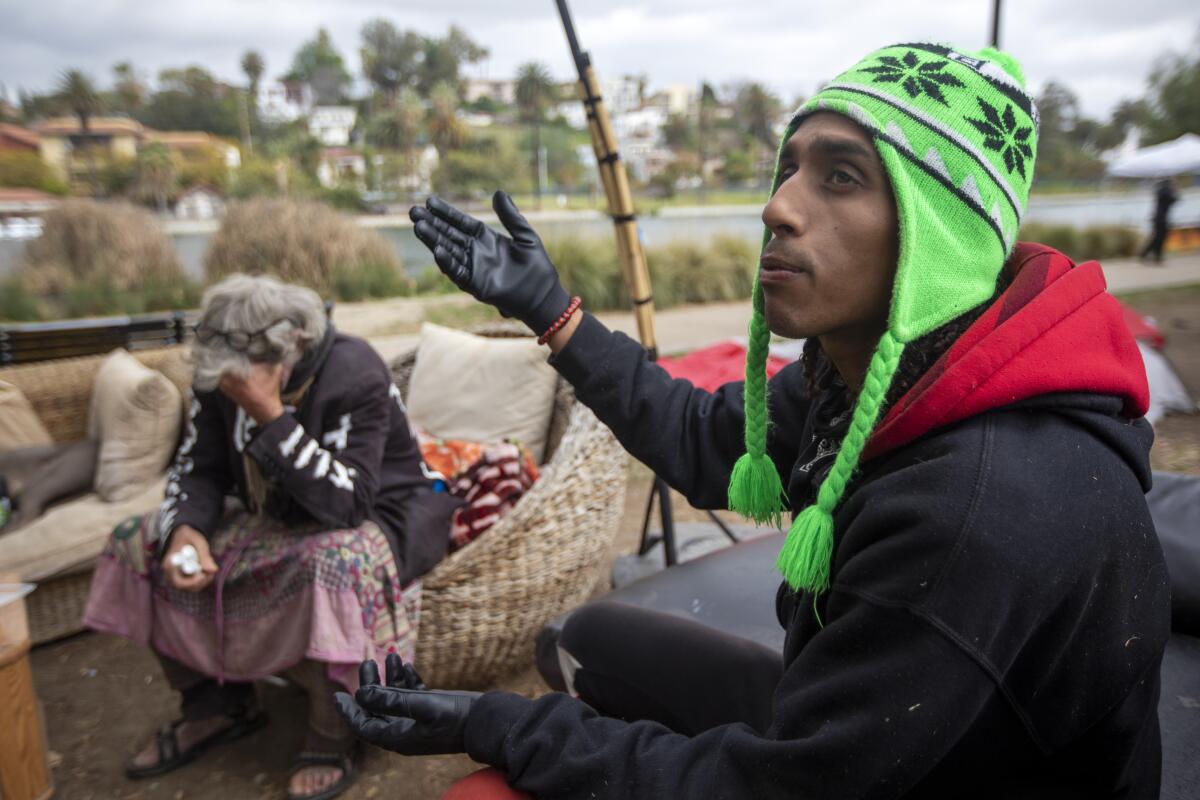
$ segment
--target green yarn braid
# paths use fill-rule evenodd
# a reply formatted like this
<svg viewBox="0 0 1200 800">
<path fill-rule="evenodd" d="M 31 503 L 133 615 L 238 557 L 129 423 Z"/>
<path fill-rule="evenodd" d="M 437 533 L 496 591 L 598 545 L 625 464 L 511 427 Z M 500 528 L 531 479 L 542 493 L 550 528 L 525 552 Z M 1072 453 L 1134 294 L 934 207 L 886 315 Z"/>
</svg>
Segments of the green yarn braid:
<svg viewBox="0 0 1200 800">
<path fill-rule="evenodd" d="M 744 409 L 745 415 L 744 438 L 746 453 L 738 459 L 732 471 L 728 491 L 728 507 L 760 524 L 768 523 L 780 528 L 786 501 L 782 481 L 774 464 L 766 452 L 769 419 L 768 415 L 766 365 L 769 352 L 770 334 L 765 318 L 763 294 L 756 270 L 752 296 L 752 314 L 749 327 L 744 392 Z M 799 124 L 793 121 L 788 127 L 778 147 L 772 187 L 777 185 L 779 177 L 779 164 L 784 147 Z M 773 234 L 765 227 L 760 250 L 765 249 Z"/>
<path fill-rule="evenodd" d="M 874 428 L 889 387 L 899 364 L 905 346 L 889 331 L 883 335 L 873 355 L 854 409 L 850 424 L 832 468 L 820 487 L 816 503 L 805 509 L 792 523 L 776 565 L 792 589 L 819 593 L 828 589 L 833 545 L 833 515 L 858 465 L 861 454 Z"/>
<path fill-rule="evenodd" d="M 765 367 L 770 339 L 770 334 L 763 311 L 762 291 L 756 278 L 753 295 L 753 312 L 750 323 L 744 398 L 745 420 L 744 437 L 746 452 L 735 464 L 731 476 L 728 493 L 729 507 L 760 524 L 769 523 L 776 527 L 780 527 L 784 505 L 784 492 L 782 482 L 774 463 L 766 452 L 768 418 L 766 394 L 767 384 Z"/>
</svg>

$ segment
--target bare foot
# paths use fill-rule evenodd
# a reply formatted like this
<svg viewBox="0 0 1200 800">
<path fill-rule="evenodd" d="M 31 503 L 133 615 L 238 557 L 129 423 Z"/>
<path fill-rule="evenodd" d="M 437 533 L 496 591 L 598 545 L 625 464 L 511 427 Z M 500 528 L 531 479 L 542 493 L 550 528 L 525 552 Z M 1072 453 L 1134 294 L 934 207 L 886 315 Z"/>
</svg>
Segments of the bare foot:
<svg viewBox="0 0 1200 800">
<path fill-rule="evenodd" d="M 330 787 L 343 777 L 343 768 L 331 766 L 308 766 L 300 769 L 292 775 L 289 785 L 289 794 L 293 797 L 300 798 L 316 794 Z"/>
<path fill-rule="evenodd" d="M 208 736 L 224 728 L 230 727 L 235 721 L 228 716 L 218 715 L 207 719 L 192 721 L 185 721 L 175 728 L 175 735 L 179 753 L 183 753 Z M 157 731 L 140 752 L 133 758 L 132 765 L 138 768 L 146 768 L 158 764 L 160 760 Z"/>
</svg>

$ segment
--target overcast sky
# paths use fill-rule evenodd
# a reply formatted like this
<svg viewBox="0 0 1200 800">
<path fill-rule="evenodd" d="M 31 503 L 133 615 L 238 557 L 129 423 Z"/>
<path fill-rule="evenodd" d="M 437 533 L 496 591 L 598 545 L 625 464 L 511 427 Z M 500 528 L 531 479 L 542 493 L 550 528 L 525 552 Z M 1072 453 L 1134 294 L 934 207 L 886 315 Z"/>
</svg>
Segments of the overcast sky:
<svg viewBox="0 0 1200 800">
<path fill-rule="evenodd" d="M 285 72 L 295 51 L 320 25 L 328 28 L 352 72 L 359 72 L 358 35 L 364 21 L 383 15 L 400 27 L 438 34 L 455 22 L 491 51 L 488 61 L 470 70 L 471 76 L 508 77 L 525 61 L 542 60 L 560 80 L 574 77 L 565 42 L 552 0 L 442 0 L 419 2 L 344 0 L 152 0 L 0 0 L 0 81 L 7 89 L 48 90 L 66 67 L 81 67 L 104 87 L 111 82 L 111 65 L 128 58 L 149 78 L 163 67 L 199 63 L 226 80 L 241 82 L 240 55 L 249 47 L 264 54 L 269 77 Z M 591 51 L 599 74 L 647 73 L 651 86 L 707 80 L 719 85 L 745 79 L 765 81 L 790 104 L 870 50 L 890 42 L 936 39 L 972 49 L 988 43 L 992 0 L 762 0 L 573 0 L 572 9 L 582 46 Z M 1049 78 L 1059 79 L 1075 89 L 1087 114 L 1104 117 L 1121 98 L 1140 96 L 1153 61 L 1161 52 L 1196 48 L 1200 6 L 1193 0 L 1004 0 L 1001 44 L 1023 61 L 1029 81 L 1037 89 Z"/>
</svg>

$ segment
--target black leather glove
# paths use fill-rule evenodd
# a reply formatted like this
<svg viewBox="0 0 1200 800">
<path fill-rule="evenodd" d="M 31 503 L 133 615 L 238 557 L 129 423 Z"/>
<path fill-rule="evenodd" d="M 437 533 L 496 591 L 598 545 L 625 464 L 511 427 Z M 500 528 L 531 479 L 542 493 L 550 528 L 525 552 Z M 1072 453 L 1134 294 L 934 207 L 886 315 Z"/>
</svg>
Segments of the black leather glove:
<svg viewBox="0 0 1200 800">
<path fill-rule="evenodd" d="M 567 308 L 571 299 L 561 284 L 556 268 L 550 260 L 539 238 L 506 193 L 497 190 L 493 198 L 493 207 L 499 219 L 512 238 L 497 233 L 482 222 L 462 212 L 435 196 L 429 198 L 425 207 L 415 206 L 409 210 L 416 236 L 433 254 L 438 267 L 459 287 L 481 301 L 494 306 L 505 316 L 518 318 L 539 335 L 545 333 Z"/>
<path fill-rule="evenodd" d="M 374 661 L 364 661 L 360 666 L 360 686 L 353 699 L 347 693 L 337 693 L 335 697 L 339 709 L 357 735 L 375 745 L 405 755 L 419 756 L 461 753 L 465 751 L 464 734 L 465 724 L 473 701 L 480 696 L 477 692 L 428 690 L 411 665 L 404 665 L 398 655 L 389 654 L 385 663 L 388 685 L 380 687 L 377 667 Z"/>
</svg>

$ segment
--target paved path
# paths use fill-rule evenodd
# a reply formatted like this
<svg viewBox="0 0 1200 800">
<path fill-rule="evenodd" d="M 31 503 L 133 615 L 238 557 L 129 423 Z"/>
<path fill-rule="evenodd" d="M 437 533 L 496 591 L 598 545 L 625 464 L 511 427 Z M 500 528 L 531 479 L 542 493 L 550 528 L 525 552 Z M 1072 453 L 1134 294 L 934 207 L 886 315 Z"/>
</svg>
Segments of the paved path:
<svg viewBox="0 0 1200 800">
<path fill-rule="evenodd" d="M 433 300 L 405 298 L 339 305 L 335 310 L 335 320 L 339 327 L 347 332 L 366 337 L 387 360 L 416 346 L 423 305 L 433 302 L 453 307 L 468 307 L 475 302 L 465 295 L 453 295 Z M 684 352 L 731 338 L 745 336 L 750 314 L 749 301 L 680 307 L 659 311 L 656 315 L 656 329 L 660 353 L 665 354 Z M 1170 256 L 1162 266 L 1151 266 L 1134 259 L 1116 260 L 1103 264 L 1110 291 L 1115 293 L 1196 284 L 1200 284 L 1200 254 Z M 637 338 L 636 323 L 631 312 L 605 312 L 597 316 L 608 326 Z"/>
</svg>

